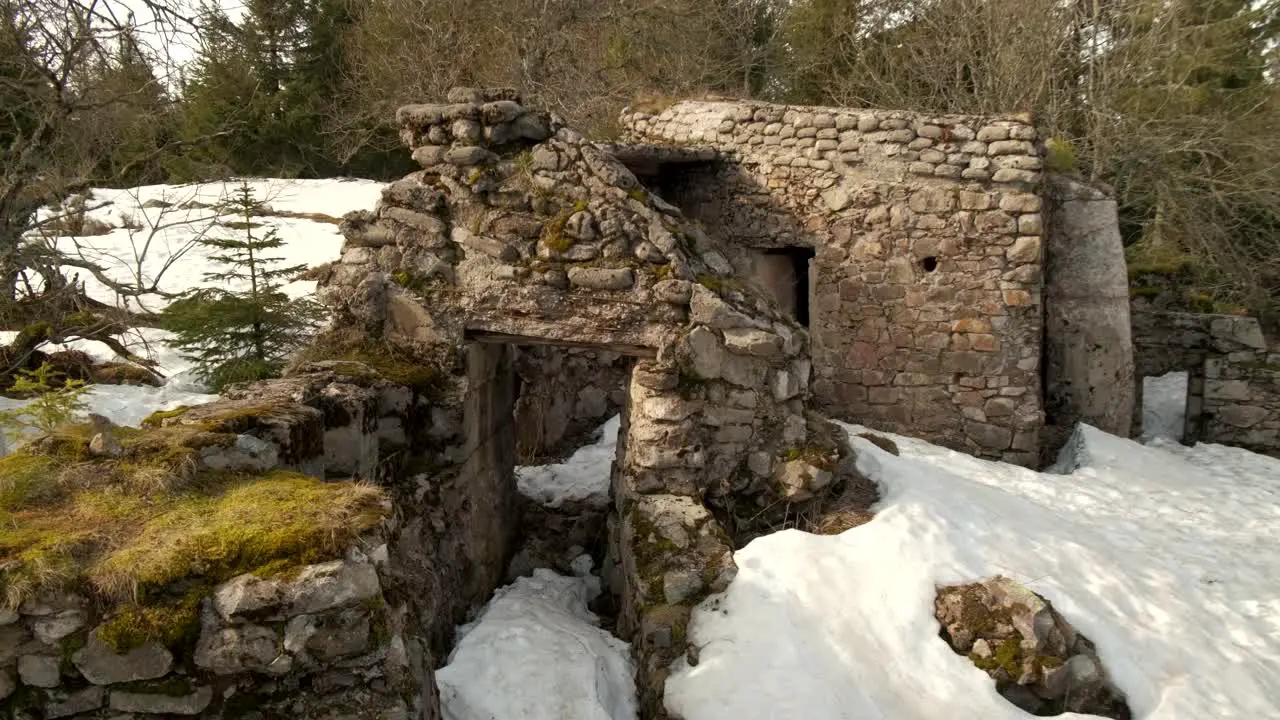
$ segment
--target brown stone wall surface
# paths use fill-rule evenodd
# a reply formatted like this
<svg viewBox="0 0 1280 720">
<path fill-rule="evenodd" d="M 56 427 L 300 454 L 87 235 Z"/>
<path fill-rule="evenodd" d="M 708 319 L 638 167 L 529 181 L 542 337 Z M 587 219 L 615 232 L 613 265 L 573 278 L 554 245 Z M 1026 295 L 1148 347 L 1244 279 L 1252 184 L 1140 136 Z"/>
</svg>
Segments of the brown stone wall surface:
<svg viewBox="0 0 1280 720">
<path fill-rule="evenodd" d="M 657 115 L 623 114 L 632 149 L 641 143 L 687 145 L 706 148 L 642 175 L 659 193 L 701 222 L 720 247 L 720 253 L 702 253 L 709 262 L 739 263 L 748 256 L 739 247 L 814 246 L 812 332 L 816 397 L 824 410 L 841 417 L 915 435 L 975 454 L 1025 464 L 1037 462 L 1038 432 L 1043 422 L 1040 381 L 1042 298 L 1041 156 L 1035 127 L 1014 118 L 939 117 L 912 113 L 781 106 L 746 102 L 681 102 Z"/>
</svg>

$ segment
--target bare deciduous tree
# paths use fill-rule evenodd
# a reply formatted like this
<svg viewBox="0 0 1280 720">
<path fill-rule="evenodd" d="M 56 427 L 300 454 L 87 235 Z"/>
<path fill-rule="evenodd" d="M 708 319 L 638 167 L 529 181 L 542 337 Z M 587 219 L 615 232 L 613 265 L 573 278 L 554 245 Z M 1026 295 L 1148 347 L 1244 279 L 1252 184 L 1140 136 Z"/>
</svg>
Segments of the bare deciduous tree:
<svg viewBox="0 0 1280 720">
<path fill-rule="evenodd" d="M 164 72 L 171 67 L 167 53 L 172 44 L 195 34 L 195 24 L 176 0 L 0 0 L 0 169 L 0 328 L 24 330 L 8 348 L 0 349 L 0 379 L 22 366 L 40 344 L 79 338 L 102 340 L 125 356 L 129 355 L 115 338 L 139 320 L 133 312 L 88 297 L 74 273 L 81 271 L 107 281 L 121 294 L 135 296 L 146 289 L 105 275 L 103 268 L 83 257 L 40 240 L 39 231 L 59 222 L 58 212 L 41 214 L 41 208 L 60 208 L 68 198 L 93 186 L 110 185 L 129 179 L 136 169 L 173 148 L 165 145 L 142 148 L 120 163 L 110 161 L 121 137 L 135 136 L 146 116 L 167 112 L 169 100 Z"/>
</svg>

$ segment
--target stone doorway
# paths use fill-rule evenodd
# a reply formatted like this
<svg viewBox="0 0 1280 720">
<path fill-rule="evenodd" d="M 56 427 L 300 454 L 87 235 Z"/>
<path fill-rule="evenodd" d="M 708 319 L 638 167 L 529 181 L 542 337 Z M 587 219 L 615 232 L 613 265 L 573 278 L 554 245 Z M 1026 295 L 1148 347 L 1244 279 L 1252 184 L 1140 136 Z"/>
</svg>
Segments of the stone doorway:
<svg viewBox="0 0 1280 720">
<path fill-rule="evenodd" d="M 467 333 L 467 387 L 463 411 L 467 453 L 462 482 L 493 489 L 492 502 L 508 506 L 509 511 L 488 516 L 513 518 L 506 528 L 490 528 L 481 535 L 490 538 L 504 537 L 502 576 L 492 586 L 502 586 L 541 567 L 572 576 L 574 558 L 589 554 L 606 590 L 591 608 L 601 617 L 603 626 L 614 629 L 621 587 L 610 579 L 611 558 L 608 517 L 616 508 L 613 477 L 623 464 L 626 443 L 619 441 L 613 463 L 598 480 L 605 490 L 606 502 L 574 497 L 551 506 L 521 495 L 517 482 L 516 466 L 544 463 L 521 457 L 521 440 L 529 437 L 531 419 L 551 406 L 583 405 L 579 397 L 592 395 L 581 390 L 617 382 L 614 411 L 621 416 L 622 436 L 629 425 L 627 393 L 635 360 L 652 353 L 633 347 L 620 354 L 617 348 L 586 344 L 578 345 L 480 333 Z M 594 375 L 589 370 L 566 376 L 564 366 L 589 358 L 606 360 Z M 478 547 L 481 556 L 493 557 L 497 548 Z M 599 417 L 599 425 L 609 418 Z"/>
</svg>

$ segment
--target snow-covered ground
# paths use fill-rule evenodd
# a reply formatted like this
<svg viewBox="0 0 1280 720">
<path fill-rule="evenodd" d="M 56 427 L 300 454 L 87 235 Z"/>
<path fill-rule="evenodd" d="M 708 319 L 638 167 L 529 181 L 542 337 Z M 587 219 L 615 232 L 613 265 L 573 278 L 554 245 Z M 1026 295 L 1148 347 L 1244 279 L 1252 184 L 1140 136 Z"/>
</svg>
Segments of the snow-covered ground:
<svg viewBox="0 0 1280 720">
<path fill-rule="evenodd" d="M 1027 716 L 997 695 L 992 680 L 940 640 L 933 612 L 934 587 L 1003 573 L 1048 597 L 1072 624 L 1097 643 L 1099 654 L 1139 719 L 1274 718 L 1280 715 L 1280 461 L 1219 445 L 1185 448 L 1172 442 L 1149 448 L 1081 425 L 1057 475 L 977 459 L 909 438 L 893 436 L 903 454 L 897 458 L 856 437 L 860 470 L 881 484 L 885 495 L 872 522 L 835 537 L 788 531 L 760 538 L 735 555 L 741 571 L 724 596 L 707 602 L 695 614 L 690 633 L 701 649 L 699 665 L 681 669 L 668 682 L 667 705 L 688 720 L 779 718 L 843 719 L 1018 718 Z"/>
<path fill-rule="evenodd" d="M 740 720 L 792 718 L 835 720 L 1013 719 L 1028 716 L 997 695 L 993 681 L 940 639 L 933 611 L 934 587 L 1003 573 L 1049 598 L 1071 623 L 1096 643 L 1102 659 L 1139 719 L 1280 718 L 1280 461 L 1236 448 L 1202 444 L 1189 448 L 1162 437 L 1143 445 L 1081 425 L 1055 469 L 1044 473 L 975 458 L 898 435 L 899 458 L 854 435 L 863 428 L 845 425 L 859 453 L 859 469 L 880 484 L 884 493 L 874 521 L 834 537 L 787 531 L 759 538 L 735 555 L 740 571 L 726 592 L 703 603 L 691 622 L 691 638 L 700 648 L 698 665 L 679 668 L 667 682 L 667 706 L 687 720 Z M 456 717 L 519 718 L 516 709 L 536 687 L 488 679 L 489 714 Z M 494 646 L 489 661 L 534 668 L 552 651 L 547 647 Z M 573 477 L 608 477 L 610 454 L 600 452 L 589 463 L 570 463 Z M 558 489 L 574 486 L 553 480 L 523 492 L 553 503 Z M 533 643 L 536 617 L 526 616 L 522 637 Z"/>
<path fill-rule="evenodd" d="M 565 577 L 544 568 L 499 590 L 476 621 L 459 629 L 459 640 L 446 665 L 435 673 L 445 720 L 628 720 L 636 717 L 637 710 L 629 646 L 597 626 L 597 619 L 588 609 L 588 603 L 600 593 L 600 579 L 590 575 L 591 557 L 582 555 L 575 563 L 576 577 Z"/>
<path fill-rule="evenodd" d="M 211 207 L 237 191 L 240 180 L 186 185 L 157 185 L 119 190 L 95 189 L 86 205 L 86 216 L 115 228 L 108 234 L 74 238 L 56 238 L 57 247 L 70 254 L 81 253 L 85 259 L 106 267 L 111 278 L 147 285 L 157 280 L 161 289 L 172 292 L 211 285 L 203 276 L 211 269 L 206 248 L 192 247 L 192 241 L 206 233 L 228 231 L 211 227 L 216 214 Z M 373 181 L 346 179 L 312 180 L 246 179 L 257 199 L 266 203 L 274 212 L 314 216 L 310 218 L 267 216 L 254 219 L 263 226 L 259 232 L 274 228 L 285 244 L 278 252 L 283 267 L 299 264 L 314 266 L 337 259 L 342 240 L 334 220 L 355 209 L 372 209 L 385 184 Z M 118 300 L 111 290 L 83 272 L 87 292 L 96 299 L 113 304 Z M 287 285 L 285 290 L 295 297 L 314 291 L 315 282 L 301 281 Z M 155 311 L 165 303 L 156 296 L 145 296 L 142 307 Z"/>
<path fill-rule="evenodd" d="M 146 186 L 124 190 L 94 189 L 86 216 L 115 228 L 105 235 L 53 239 L 59 247 L 107 268 L 109 277 L 124 281 L 157 282 L 168 293 L 209 285 L 203 274 L 212 270 L 207 251 L 190 245 L 199 234 L 209 232 L 215 212 L 208 208 L 236 191 L 240 181 L 221 183 Z M 317 180 L 249 179 L 257 198 L 266 202 L 274 212 L 314 216 L 300 217 L 265 216 L 254 220 L 276 230 L 285 243 L 278 253 L 284 266 L 302 264 L 313 267 L 337 259 L 343 241 L 333 220 L 355 209 L 373 209 L 384 184 L 372 181 L 343 179 Z M 100 414 L 121 425 L 136 425 L 153 411 L 209 402 L 218 396 L 207 394 L 189 371 L 190 364 L 165 343 L 167 332 L 147 328 L 122 338 L 130 351 L 158 362 L 157 370 L 169 380 L 163 387 L 92 386 L 87 396 L 89 411 Z M 101 361 L 118 360 L 114 352 L 96 341 L 77 341 L 66 345 L 46 346 L 44 350 L 80 349 Z M 80 273 L 87 291 L 95 299 L 118 305 L 116 294 L 85 272 Z M 286 291 L 295 297 L 313 293 L 315 281 L 296 281 L 286 286 Z M 166 301 L 158 295 L 143 296 L 141 306 L 151 312 L 161 309 Z M 18 407 L 26 403 L 0 397 L 0 409 Z M 14 332 L 0 332 L 0 343 L 11 342 Z M 0 455 L 7 451 L 4 440 L 0 438 Z M 133 300 L 126 306 L 138 308 Z"/>
<path fill-rule="evenodd" d="M 563 463 L 537 466 L 523 466 L 516 469 L 517 486 L 521 494 L 548 507 L 557 508 L 566 503 L 586 502 L 594 506 L 602 506 L 608 503 L 610 480 L 609 468 L 616 452 L 617 439 L 620 428 L 620 416 L 615 416 L 596 431 L 593 443 L 579 449 Z"/>
</svg>

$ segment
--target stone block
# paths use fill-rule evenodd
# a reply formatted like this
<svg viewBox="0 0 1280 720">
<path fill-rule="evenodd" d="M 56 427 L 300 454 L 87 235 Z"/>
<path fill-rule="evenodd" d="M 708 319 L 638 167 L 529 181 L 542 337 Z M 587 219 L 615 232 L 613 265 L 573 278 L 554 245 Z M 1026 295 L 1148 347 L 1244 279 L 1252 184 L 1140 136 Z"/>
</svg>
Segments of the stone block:
<svg viewBox="0 0 1280 720">
<path fill-rule="evenodd" d="M 106 685 L 155 679 L 165 676 L 173 666 L 173 655 L 165 648 L 153 642 L 148 642 L 125 653 L 119 653 L 98 639 L 97 633 L 90 633 L 86 645 L 72 655 L 72 662 L 85 678 L 96 685 Z"/>
<path fill-rule="evenodd" d="M 35 635 L 39 640 L 47 645 L 55 645 L 64 638 L 84 627 L 87 618 L 81 610 L 65 610 L 52 615 L 40 618 L 33 623 L 32 629 Z"/>
<path fill-rule="evenodd" d="M 275 631 L 258 625 L 245 624 L 232 627 L 203 629 L 193 655 L 196 666 L 218 675 L 232 675 L 250 672 L 265 672 L 280 655 L 281 639 Z"/>
<path fill-rule="evenodd" d="M 634 271 L 629 268 L 606 268 L 572 267 L 568 271 L 568 278 L 571 285 L 590 289 L 603 290 L 623 290 L 631 288 L 635 283 Z"/>
<path fill-rule="evenodd" d="M 211 703 L 213 693 L 211 687 L 200 687 L 187 694 L 173 695 L 115 690 L 110 693 L 109 708 L 118 712 L 147 714 L 192 716 L 201 714 Z"/>
<path fill-rule="evenodd" d="M 1009 449 L 1012 444 L 1012 429 L 987 423 L 971 422 L 965 422 L 964 429 L 966 436 L 982 447 L 989 450 L 998 451 Z"/>
<path fill-rule="evenodd" d="M 1041 258 L 1041 238 L 1037 236 L 1020 236 L 1006 252 L 1009 261 L 1016 263 L 1038 263 Z"/>
<path fill-rule="evenodd" d="M 75 692 L 55 691 L 50 693 L 45 703 L 43 717 L 47 720 L 54 720 L 97 710 L 103 707 L 105 692 L 102 687 L 91 686 Z"/>
<path fill-rule="evenodd" d="M 1001 126 L 984 126 L 977 131 L 976 139 L 983 142 L 1004 141 L 1009 137 L 1008 128 Z"/>
<path fill-rule="evenodd" d="M 24 655 L 18 658 L 17 671 L 21 681 L 25 686 L 40 688 L 53 688 L 58 686 L 60 681 L 60 661 L 58 657 L 31 655 Z"/>
<path fill-rule="evenodd" d="M 778 335 L 762 330 L 742 328 L 731 328 L 724 331 L 725 346 L 729 352 L 768 358 L 776 357 L 781 354 L 783 347 L 782 339 Z"/>
</svg>

